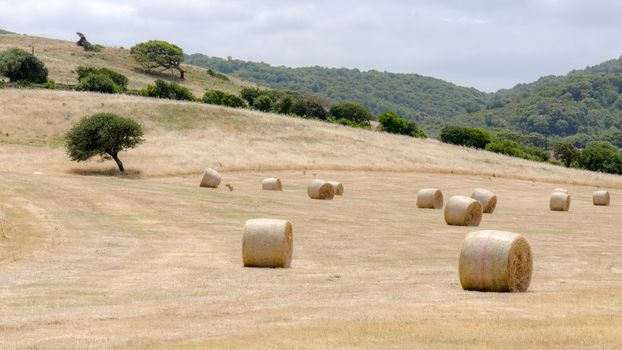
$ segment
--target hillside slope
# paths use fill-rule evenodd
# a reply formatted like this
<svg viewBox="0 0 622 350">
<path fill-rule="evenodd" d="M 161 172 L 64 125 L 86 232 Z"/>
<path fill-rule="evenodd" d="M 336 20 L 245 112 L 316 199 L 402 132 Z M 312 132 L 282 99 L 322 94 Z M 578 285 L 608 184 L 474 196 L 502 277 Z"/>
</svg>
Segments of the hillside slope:
<svg viewBox="0 0 622 350">
<path fill-rule="evenodd" d="M 489 95 L 475 89 L 458 86 L 442 80 L 415 74 L 402 74 L 374 71 L 360 71 L 356 69 L 312 67 L 298 68 L 275 67 L 268 64 L 206 56 L 201 54 L 194 54 L 186 57 L 186 63 L 209 68 L 276 89 L 284 89 L 304 93 L 316 94 L 326 98 L 334 103 L 345 102 L 354 102 L 362 104 L 369 108 L 375 115 L 390 110 L 419 121 L 427 131 L 436 130 L 439 122 L 448 117 L 480 109 L 486 105 Z"/>
<path fill-rule="evenodd" d="M 63 84 L 77 84 L 76 67 L 81 66 L 105 67 L 126 75 L 129 79 L 128 88 L 133 89 L 140 89 L 151 83 L 156 79 L 163 79 L 177 82 L 191 89 L 196 96 L 202 96 L 206 89 L 216 89 L 233 93 L 237 93 L 243 86 L 253 85 L 232 77 L 229 81 L 220 79 L 207 74 L 206 70 L 198 67 L 185 65 L 186 73 L 186 80 L 182 82 L 177 79 L 176 73 L 165 72 L 161 73 L 150 73 L 143 70 L 137 65 L 127 49 L 106 47 L 100 52 L 86 52 L 73 42 L 32 36 L 0 33 L 0 51 L 10 48 L 20 48 L 30 52 L 34 49 L 35 54 L 44 62 L 49 71 L 49 78 Z"/>
<path fill-rule="evenodd" d="M 130 96 L 58 91 L 0 89 L 0 171 L 25 172 L 43 171 L 66 172 L 95 170 L 113 166 L 109 164 L 102 165 L 95 161 L 80 164 L 69 162 L 61 146 L 63 134 L 82 116 L 105 111 L 135 118 L 145 126 L 147 142 L 122 156 L 128 168 L 138 170 L 145 176 L 175 175 L 198 173 L 207 165 L 226 171 L 244 170 L 313 169 L 414 172 L 433 172 L 495 176 L 559 182 L 622 186 L 622 177 L 594 173 L 517 159 L 487 152 L 444 144 L 434 140 L 425 140 L 341 126 L 312 120 L 199 104 Z"/>
<path fill-rule="evenodd" d="M 558 138 L 572 136 L 579 147 L 583 147 L 589 139 L 605 139 L 622 148 L 622 59 L 615 59 L 581 70 L 575 70 L 563 76 L 547 76 L 528 84 L 520 84 L 513 88 L 497 92 L 485 109 L 472 113 L 454 118 L 454 122 L 470 126 L 495 127 L 506 127 L 526 133 L 534 132 Z"/>
</svg>

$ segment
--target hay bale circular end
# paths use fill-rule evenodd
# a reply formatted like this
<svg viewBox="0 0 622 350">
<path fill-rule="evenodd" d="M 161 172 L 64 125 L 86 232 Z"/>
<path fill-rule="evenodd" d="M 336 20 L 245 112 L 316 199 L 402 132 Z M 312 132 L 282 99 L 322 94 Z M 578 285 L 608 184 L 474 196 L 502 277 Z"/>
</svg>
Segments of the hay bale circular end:
<svg viewBox="0 0 622 350">
<path fill-rule="evenodd" d="M 550 210 L 555 211 L 568 211 L 570 206 L 571 200 L 571 198 L 569 194 L 561 192 L 554 192 L 551 194 L 550 203 Z"/>
<path fill-rule="evenodd" d="M 343 196 L 344 191 L 344 187 L 343 186 L 340 182 L 334 181 L 328 181 L 334 188 L 335 196 Z"/>
<path fill-rule="evenodd" d="M 425 189 L 421 189 L 418 194 L 417 199 L 417 207 L 424 209 L 442 209 L 444 201 L 442 192 L 438 189 L 432 188 L 427 188 Z"/>
<path fill-rule="evenodd" d="M 220 185 L 222 177 L 221 176 L 216 170 L 209 168 L 207 168 L 204 173 L 203 177 L 200 184 L 200 187 L 215 188 L 216 188 Z"/>
<path fill-rule="evenodd" d="M 291 263 L 293 248 L 293 230 L 292 225 L 289 221 L 272 219 L 254 219 L 246 221 L 244 228 L 242 254 L 244 267 L 270 267 L 275 268 L 280 267 L 285 268 L 290 267 Z"/>
<path fill-rule="evenodd" d="M 483 215 L 482 205 L 477 200 L 464 196 L 453 196 L 447 202 L 444 214 L 445 220 L 448 225 L 465 226 L 479 226 Z"/>
<path fill-rule="evenodd" d="M 492 192 L 488 190 L 481 188 L 476 188 L 470 197 L 476 200 L 481 204 L 483 209 L 483 213 L 489 213 L 489 214 L 493 213 L 496 207 L 497 203 L 497 195 Z"/>
<path fill-rule="evenodd" d="M 267 178 L 262 181 L 262 190 L 267 191 L 282 191 L 283 189 L 281 180 L 278 178 Z"/>
<path fill-rule="evenodd" d="M 593 204 L 597 206 L 609 206 L 610 204 L 610 195 L 608 191 L 604 191 L 600 190 L 602 191 L 595 191 L 593 194 Z"/>
<path fill-rule="evenodd" d="M 527 290 L 530 284 L 533 267 L 532 251 L 528 240 L 519 234 L 500 231 L 476 231 L 468 234 L 464 239 L 459 259 L 459 274 L 462 287 L 466 290 L 501 292 L 523 292 Z"/>
<path fill-rule="evenodd" d="M 315 179 L 308 185 L 307 192 L 309 197 L 313 199 L 322 200 L 333 200 L 335 193 L 335 188 L 329 183 L 323 180 L 319 179 Z"/>
</svg>

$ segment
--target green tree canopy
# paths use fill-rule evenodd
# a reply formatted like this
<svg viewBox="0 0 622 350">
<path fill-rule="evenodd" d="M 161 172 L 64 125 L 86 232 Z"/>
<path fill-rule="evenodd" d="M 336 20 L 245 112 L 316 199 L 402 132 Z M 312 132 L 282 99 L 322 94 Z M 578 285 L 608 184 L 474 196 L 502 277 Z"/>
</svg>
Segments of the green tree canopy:
<svg viewBox="0 0 622 350">
<path fill-rule="evenodd" d="M 426 137 L 425 133 L 418 128 L 415 122 L 406 120 L 405 118 L 393 112 L 385 112 L 378 116 L 378 120 L 380 123 L 383 131 L 391 133 L 425 138 Z"/>
<path fill-rule="evenodd" d="M 178 70 L 180 74 L 180 79 L 184 79 L 185 70 L 181 68 L 181 64 L 184 60 L 183 50 L 179 47 L 166 41 L 152 40 L 147 42 L 137 44 L 130 49 L 130 52 L 134 59 L 144 68 L 149 70 L 153 69 L 162 68 L 163 70 L 172 69 Z"/>
<path fill-rule="evenodd" d="M 149 85 L 144 89 L 140 90 L 140 95 L 148 97 L 164 98 L 167 99 L 180 100 L 195 101 L 196 99 L 190 90 L 186 87 L 173 82 L 168 83 L 165 81 L 159 79 L 156 80 L 154 85 Z"/>
<path fill-rule="evenodd" d="M 345 119 L 358 124 L 369 125 L 370 120 L 373 118 L 371 112 L 365 107 L 361 105 L 353 103 L 342 103 L 332 107 L 329 112 L 330 116 L 337 120 L 341 119 Z"/>
<path fill-rule="evenodd" d="M 561 141 L 554 144 L 553 147 L 553 156 L 558 160 L 562 162 L 566 167 L 570 167 L 574 164 L 576 164 L 579 158 L 580 152 L 575 148 L 571 142 L 567 141 Z"/>
<path fill-rule="evenodd" d="M 109 113 L 101 113 L 82 118 L 66 135 L 66 140 L 67 152 L 71 160 L 80 162 L 85 161 L 94 156 L 98 155 L 105 159 L 111 158 L 115 160 L 121 172 L 125 171 L 123 164 L 118 156 L 119 152 L 132 148 L 143 142 L 144 143 L 142 126 L 133 120 Z"/>
<path fill-rule="evenodd" d="M 9 78 L 11 82 L 25 81 L 40 84 L 47 82 L 48 71 L 43 62 L 30 53 L 18 48 L 12 48 L 0 53 L 0 75 L 3 75 Z"/>
<path fill-rule="evenodd" d="M 579 157 L 579 164 L 585 169 L 616 174 L 622 174 L 622 156 L 618 149 L 610 143 L 605 141 L 593 141 L 588 143 L 585 149 L 581 153 Z"/>
</svg>

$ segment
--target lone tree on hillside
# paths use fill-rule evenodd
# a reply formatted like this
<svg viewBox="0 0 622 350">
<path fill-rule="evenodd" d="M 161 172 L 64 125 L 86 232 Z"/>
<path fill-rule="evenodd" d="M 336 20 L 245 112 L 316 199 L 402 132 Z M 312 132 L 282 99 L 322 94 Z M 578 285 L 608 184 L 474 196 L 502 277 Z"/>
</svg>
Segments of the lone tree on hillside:
<svg viewBox="0 0 622 350">
<path fill-rule="evenodd" d="M 47 82 L 48 71 L 43 62 L 33 55 L 21 49 L 13 48 L 0 53 L 0 75 L 3 75 L 9 78 L 11 82 L 24 81 L 40 84 Z"/>
<path fill-rule="evenodd" d="M 134 59 L 144 68 L 148 70 L 159 68 L 163 68 L 163 70 L 171 69 L 175 69 L 179 71 L 181 80 L 184 80 L 185 70 L 181 68 L 181 64 L 184 60 L 183 50 L 179 47 L 173 44 L 163 41 L 152 40 L 147 42 L 137 44 L 130 49 L 130 52 Z"/>
<path fill-rule="evenodd" d="M 76 45 L 81 46 L 86 51 L 93 51 L 97 52 L 100 51 L 99 47 L 90 43 L 86 38 L 85 35 L 80 32 L 76 32 L 76 33 L 80 38 L 76 43 Z"/>
<path fill-rule="evenodd" d="M 144 143 L 142 126 L 133 120 L 109 113 L 101 113 L 82 118 L 66 135 L 67 152 L 71 160 L 80 162 L 88 159 L 94 156 L 98 155 L 105 159 L 114 159 L 118 166 L 121 172 L 125 172 L 123 164 L 118 157 L 119 152 L 132 148 L 143 142 Z"/>
</svg>

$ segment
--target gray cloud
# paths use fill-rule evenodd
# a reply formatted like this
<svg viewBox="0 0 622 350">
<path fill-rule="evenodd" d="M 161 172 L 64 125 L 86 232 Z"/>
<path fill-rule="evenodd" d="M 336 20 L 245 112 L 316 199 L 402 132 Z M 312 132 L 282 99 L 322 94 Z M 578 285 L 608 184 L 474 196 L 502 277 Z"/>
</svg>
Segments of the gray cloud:
<svg viewBox="0 0 622 350">
<path fill-rule="evenodd" d="M 419 73 L 490 91 L 534 80 L 543 75 L 558 74 L 620 56 L 622 44 L 617 38 L 622 28 L 618 18 L 622 11 L 622 3 L 612 0 L 593 1 L 571 0 L 526 0 L 522 1 L 484 0 L 387 0 L 383 1 L 273 0 L 226 0 L 128 1 L 118 0 L 70 1 L 0 0 L 0 27 L 19 32 L 71 40 L 76 40 L 75 31 L 85 32 L 91 41 L 109 45 L 129 47 L 135 43 L 151 39 L 169 40 L 183 47 L 186 52 L 264 61 L 276 65 L 299 66 L 316 65 Z"/>
</svg>

